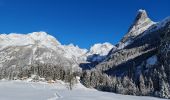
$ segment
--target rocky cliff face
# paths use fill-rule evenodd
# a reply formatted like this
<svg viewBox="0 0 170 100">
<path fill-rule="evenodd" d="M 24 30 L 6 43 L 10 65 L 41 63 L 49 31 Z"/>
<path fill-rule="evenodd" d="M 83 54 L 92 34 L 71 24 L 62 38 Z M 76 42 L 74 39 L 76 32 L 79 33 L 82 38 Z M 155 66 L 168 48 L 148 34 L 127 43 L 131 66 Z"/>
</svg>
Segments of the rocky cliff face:
<svg viewBox="0 0 170 100">
<path fill-rule="evenodd" d="M 148 16 L 145 10 L 139 10 L 133 23 L 130 27 L 128 31 L 125 35 L 121 40 L 119 43 L 118 48 L 121 48 L 119 49 L 123 48 L 132 42 L 134 41 L 132 40 L 144 32 L 149 28 L 155 24 L 156 23 L 152 21 Z"/>
</svg>

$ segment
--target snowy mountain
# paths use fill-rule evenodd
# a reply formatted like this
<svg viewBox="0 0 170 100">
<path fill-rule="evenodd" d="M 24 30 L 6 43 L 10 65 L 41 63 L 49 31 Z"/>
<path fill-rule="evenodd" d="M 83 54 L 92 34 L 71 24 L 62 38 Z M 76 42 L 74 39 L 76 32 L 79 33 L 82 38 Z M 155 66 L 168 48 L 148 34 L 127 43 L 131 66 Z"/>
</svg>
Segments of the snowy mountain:
<svg viewBox="0 0 170 100">
<path fill-rule="evenodd" d="M 12 79 L 16 78 L 29 77 L 33 74 L 36 74 L 40 76 L 48 79 L 55 78 L 60 78 L 65 79 L 60 75 L 59 77 L 59 72 L 72 69 L 74 71 L 79 71 L 82 69 L 79 67 L 79 63 L 83 62 L 86 60 L 86 56 L 87 50 L 85 49 L 81 49 L 77 46 L 72 45 L 63 45 L 56 39 L 52 36 L 44 32 L 32 32 L 34 33 L 24 34 L 18 34 L 14 33 L 8 34 L 1 34 L 0 37 L 0 78 L 5 78 Z M 58 75 L 53 75 L 53 73 L 58 73 Z M 49 70 L 51 74 L 50 76 L 49 74 Z"/>
<path fill-rule="evenodd" d="M 87 61 L 93 62 L 97 61 L 98 62 L 102 61 L 107 55 L 111 49 L 116 49 L 116 47 L 111 44 L 107 42 L 103 43 L 104 44 L 99 43 L 95 44 L 92 46 L 87 54 Z"/>
<path fill-rule="evenodd" d="M 49 48 L 56 49 L 57 46 L 60 45 L 59 41 L 58 41 L 53 37 L 44 32 L 32 32 L 34 33 L 30 33 L 26 35 L 24 34 L 19 34 L 13 33 L 6 35 L 8 34 L 1 34 L 0 36 L 0 40 L 1 42 L 0 43 L 1 49 L 11 46 L 22 46 L 33 45 L 38 44 L 39 46 L 43 46 Z"/>
<path fill-rule="evenodd" d="M 89 54 L 99 54 L 100 56 L 104 56 L 108 54 L 109 51 L 113 48 L 114 48 L 116 47 L 111 44 L 107 42 L 103 43 L 102 44 L 100 43 L 94 44 L 90 49 Z"/>
<path fill-rule="evenodd" d="M 87 70 L 83 73 L 82 80 L 85 86 L 89 87 L 93 87 L 100 90 L 119 93 L 121 94 L 136 95 L 145 95 L 156 96 L 164 98 L 170 98 L 170 71 L 170 51 L 169 45 L 170 31 L 170 17 L 168 17 L 163 20 L 159 22 L 153 22 L 148 16 L 145 10 L 139 10 L 135 19 L 135 20 L 131 26 L 128 31 L 118 44 L 116 45 L 117 49 L 115 50 L 111 50 L 104 60 L 95 66 L 92 66 L 92 70 Z"/>
<path fill-rule="evenodd" d="M 119 44 L 118 48 L 121 49 L 133 42 L 134 37 L 135 38 L 144 32 L 149 28 L 155 24 L 157 24 L 151 20 L 148 16 L 145 10 L 140 9 L 138 12 L 136 17 L 133 23 L 126 34 L 119 43 Z"/>
<path fill-rule="evenodd" d="M 101 63 L 101 65 L 106 65 L 103 63 L 110 63 L 109 66 L 110 66 L 108 69 L 112 68 L 113 66 L 114 68 L 117 66 L 133 66 L 133 63 L 131 62 L 135 62 L 137 64 L 141 63 L 141 61 L 142 61 L 153 55 L 156 51 L 158 46 L 160 45 L 161 39 L 161 31 L 165 30 L 165 27 L 167 27 L 169 22 L 168 18 L 165 19 L 157 23 L 154 22 L 149 19 L 145 10 L 139 10 L 134 22 L 131 27 L 130 30 L 122 39 L 117 46 L 117 50 L 110 51 L 109 55 L 107 57 L 104 62 Z M 99 65 L 100 67 L 97 68 L 102 69 L 101 66 Z M 107 68 L 104 69 L 108 70 L 107 69 Z M 145 22 L 147 23 L 142 23 Z M 139 59 L 141 60 L 138 60 Z M 136 61 L 133 61 L 134 60 Z"/>
<path fill-rule="evenodd" d="M 64 55 L 65 57 L 70 59 L 74 59 L 79 62 L 85 61 L 86 59 L 86 53 L 89 51 L 86 49 L 82 49 L 77 46 L 72 45 L 74 44 L 71 44 L 67 45 L 60 45 L 61 48 L 65 51 Z"/>
<path fill-rule="evenodd" d="M 125 35 L 121 41 L 121 42 L 125 42 L 129 40 L 134 38 L 139 35 L 145 31 L 151 26 L 156 23 L 152 21 L 148 16 L 145 10 L 140 9 L 138 12 L 136 17 L 132 25 L 129 29 L 128 33 Z"/>
<path fill-rule="evenodd" d="M 32 32 L 34 33 L 25 34 L 21 34 L 13 33 L 6 35 L 8 34 L 1 34 L 0 37 L 0 44 L 1 50 L 8 47 L 26 46 L 32 46 L 32 49 L 35 50 L 36 50 L 36 47 L 45 48 L 46 48 L 57 51 L 58 52 L 61 54 L 64 54 L 64 57 L 68 58 L 72 58 L 72 56 L 78 57 L 83 55 L 88 51 L 85 49 L 81 49 L 77 46 L 72 45 L 74 44 L 66 45 L 61 45 L 61 43 L 56 39 L 52 36 L 47 34 L 46 32 Z"/>
<path fill-rule="evenodd" d="M 109 43 L 99 44 L 95 44 L 89 51 L 86 49 L 82 49 L 77 46 L 75 46 L 72 44 L 66 45 L 62 45 L 57 39 L 50 35 L 45 32 L 32 32 L 34 33 L 22 34 L 13 33 L 9 34 L 1 34 L 0 37 L 0 46 L 1 50 L 0 55 L 0 64 L 1 68 L 11 68 L 19 66 L 20 67 L 31 66 L 37 64 L 44 64 L 57 65 L 61 64 L 64 68 L 64 65 L 66 68 L 71 66 L 70 64 L 74 63 L 77 69 L 79 69 L 79 63 L 86 62 L 87 58 L 92 57 L 90 58 L 94 60 L 92 61 L 100 60 L 104 59 L 104 58 L 113 46 Z M 98 56 L 93 56 L 93 55 L 97 55 Z"/>
</svg>

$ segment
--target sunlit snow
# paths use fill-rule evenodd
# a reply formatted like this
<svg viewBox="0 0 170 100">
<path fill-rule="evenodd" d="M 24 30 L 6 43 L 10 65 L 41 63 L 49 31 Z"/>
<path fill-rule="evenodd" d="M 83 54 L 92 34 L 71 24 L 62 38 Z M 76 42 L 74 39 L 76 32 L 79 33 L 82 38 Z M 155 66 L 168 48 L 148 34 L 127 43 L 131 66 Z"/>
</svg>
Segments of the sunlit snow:
<svg viewBox="0 0 170 100">
<path fill-rule="evenodd" d="M 101 92 L 93 89 L 90 89 L 86 88 L 79 83 L 76 85 L 75 85 L 73 90 L 69 90 L 65 87 L 67 87 L 63 82 L 59 81 L 57 83 L 51 84 L 39 82 L 38 83 L 18 81 L 0 81 L 0 100 L 162 100 L 159 98 L 151 97 L 147 97 L 131 96 L 118 94 L 105 92 Z"/>
</svg>

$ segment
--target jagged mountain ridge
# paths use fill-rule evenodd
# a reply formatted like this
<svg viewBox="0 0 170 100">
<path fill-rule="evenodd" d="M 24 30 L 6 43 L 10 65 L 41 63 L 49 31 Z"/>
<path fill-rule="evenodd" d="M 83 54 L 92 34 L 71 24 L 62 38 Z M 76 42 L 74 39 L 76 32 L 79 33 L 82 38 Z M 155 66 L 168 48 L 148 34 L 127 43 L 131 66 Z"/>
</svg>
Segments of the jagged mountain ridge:
<svg viewBox="0 0 170 100">
<path fill-rule="evenodd" d="M 74 54 L 74 56 L 78 56 L 85 54 L 88 51 L 85 49 L 81 49 L 77 46 L 74 46 L 70 44 L 71 45 L 61 45 L 61 43 L 52 36 L 47 34 L 46 32 L 32 32 L 34 33 L 24 34 L 20 34 L 12 33 L 8 35 L 6 34 L 1 34 L 0 37 L 1 40 L 0 45 L 1 49 L 9 47 L 18 46 L 18 47 L 21 46 L 32 46 L 33 51 L 35 52 L 36 47 L 48 48 L 56 51 L 62 54 L 67 58 L 71 58 L 72 54 L 72 53 L 67 50 L 68 48 L 72 48 L 73 51 L 80 50 L 78 54 L 77 52 L 77 55 Z M 64 52 L 66 53 L 63 53 Z"/>
<path fill-rule="evenodd" d="M 74 60 L 76 60 L 74 62 L 78 67 L 78 64 L 82 62 L 86 62 L 88 56 L 101 53 L 102 56 L 108 55 L 107 54 L 113 46 L 109 43 L 99 44 L 97 44 L 91 47 L 92 48 L 89 52 L 87 49 L 82 49 L 77 46 L 75 46 L 72 44 L 66 45 L 62 45 L 57 39 L 50 35 L 49 35 L 45 32 L 32 32 L 34 33 L 24 34 L 19 34 L 15 33 L 7 34 L 1 34 L 0 37 L 0 46 L 1 50 L 0 55 L 1 55 L 0 59 L 0 63 L 1 67 L 7 67 L 16 65 L 21 67 L 30 65 L 35 63 L 48 64 L 53 64 L 55 65 L 59 63 L 63 63 L 63 66 L 68 66 L 68 64 Z M 101 50 L 98 48 L 100 47 L 96 48 L 95 49 L 96 45 L 101 45 L 99 46 L 104 48 Z"/>
<path fill-rule="evenodd" d="M 30 69 L 31 66 L 37 66 L 37 64 L 43 64 L 58 65 L 62 65 L 64 69 L 65 68 L 69 68 L 69 65 L 70 67 L 72 63 L 72 59 L 68 59 L 66 56 L 67 54 L 64 49 L 60 48 L 61 44 L 53 37 L 44 32 L 34 32 L 26 35 L 22 34 L 10 34 L 8 35 L 4 34 L 0 35 L 1 42 L 0 43 L 1 48 L 0 57 L 1 72 L 3 70 L 10 70 L 12 67 L 14 71 L 16 70 L 17 72 L 17 68 L 26 68 Z M 78 67 L 75 67 L 75 70 L 78 70 Z"/>
</svg>

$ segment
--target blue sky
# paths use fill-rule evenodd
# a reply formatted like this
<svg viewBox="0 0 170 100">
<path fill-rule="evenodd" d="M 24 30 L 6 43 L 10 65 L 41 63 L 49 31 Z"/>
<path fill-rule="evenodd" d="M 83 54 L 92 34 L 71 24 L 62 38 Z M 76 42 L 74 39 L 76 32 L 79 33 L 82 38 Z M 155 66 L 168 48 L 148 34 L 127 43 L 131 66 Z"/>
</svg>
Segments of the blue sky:
<svg viewBox="0 0 170 100">
<path fill-rule="evenodd" d="M 0 0 L 0 33 L 9 33 L 13 32 L 22 33 L 28 33 L 38 31 L 43 31 L 47 32 L 55 37 L 63 44 L 67 44 L 72 43 L 82 48 L 88 48 L 92 45 L 96 43 L 111 42 L 109 43 L 116 44 L 127 31 L 129 27 L 132 23 L 137 13 L 138 9 L 145 9 L 148 13 L 149 17 L 154 21 L 159 21 L 168 16 L 170 16 L 170 0 Z"/>
</svg>

